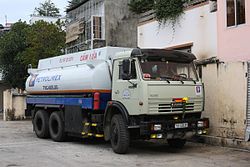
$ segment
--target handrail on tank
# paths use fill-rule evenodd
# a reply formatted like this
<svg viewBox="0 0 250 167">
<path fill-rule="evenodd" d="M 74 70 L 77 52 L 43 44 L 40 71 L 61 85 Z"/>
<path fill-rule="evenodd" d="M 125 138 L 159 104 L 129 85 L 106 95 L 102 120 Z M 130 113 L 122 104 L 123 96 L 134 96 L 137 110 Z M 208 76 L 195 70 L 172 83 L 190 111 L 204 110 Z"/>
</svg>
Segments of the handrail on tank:
<svg viewBox="0 0 250 167">
<path fill-rule="evenodd" d="M 52 69 L 57 69 L 70 67 L 74 67 L 74 66 L 78 67 L 80 65 L 86 65 L 90 68 L 92 69 L 96 67 L 94 66 L 97 65 L 103 62 L 107 62 L 104 60 L 94 60 L 96 61 L 90 60 L 89 62 L 85 62 L 72 65 L 65 66 L 61 67 L 54 67 L 50 68 L 36 69 L 38 68 L 34 69 L 30 68 L 28 70 L 28 74 L 33 74 L 40 71 L 48 70 L 48 71 Z M 94 64 L 88 63 L 90 62 L 95 62 Z M 95 63 L 98 61 L 100 63 Z"/>
</svg>

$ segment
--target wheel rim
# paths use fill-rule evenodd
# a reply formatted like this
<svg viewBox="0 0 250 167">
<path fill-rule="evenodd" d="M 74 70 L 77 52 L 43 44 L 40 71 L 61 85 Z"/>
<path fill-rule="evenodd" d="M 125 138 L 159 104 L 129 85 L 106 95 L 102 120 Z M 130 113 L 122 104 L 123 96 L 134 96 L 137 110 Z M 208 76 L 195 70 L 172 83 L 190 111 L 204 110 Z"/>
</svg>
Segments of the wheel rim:
<svg viewBox="0 0 250 167">
<path fill-rule="evenodd" d="M 118 130 L 115 124 L 112 126 L 112 136 L 111 134 L 112 143 L 115 145 L 117 145 L 118 141 L 118 136 L 119 138 L 118 134 Z"/>
<path fill-rule="evenodd" d="M 52 120 L 51 124 L 52 132 L 55 134 L 57 134 L 59 130 L 59 126 L 58 121 L 54 119 L 55 120 Z"/>
</svg>

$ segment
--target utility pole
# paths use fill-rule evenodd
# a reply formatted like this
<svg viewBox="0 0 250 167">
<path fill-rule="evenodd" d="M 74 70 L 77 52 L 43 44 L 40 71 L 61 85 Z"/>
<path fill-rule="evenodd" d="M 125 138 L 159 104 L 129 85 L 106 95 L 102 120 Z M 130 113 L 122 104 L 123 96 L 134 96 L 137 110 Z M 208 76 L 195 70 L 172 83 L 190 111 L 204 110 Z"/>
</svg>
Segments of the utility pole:
<svg viewBox="0 0 250 167">
<path fill-rule="evenodd" d="M 7 26 L 7 15 L 5 15 L 5 26 Z"/>
</svg>

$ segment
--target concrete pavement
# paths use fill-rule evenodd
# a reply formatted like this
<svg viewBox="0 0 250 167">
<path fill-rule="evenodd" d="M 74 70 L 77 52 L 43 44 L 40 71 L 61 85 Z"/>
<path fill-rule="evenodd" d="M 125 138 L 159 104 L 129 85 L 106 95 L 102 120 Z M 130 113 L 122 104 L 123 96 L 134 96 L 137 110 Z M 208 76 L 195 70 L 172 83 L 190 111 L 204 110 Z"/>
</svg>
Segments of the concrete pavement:
<svg viewBox="0 0 250 167">
<path fill-rule="evenodd" d="M 158 167 L 178 167 L 192 167 L 196 166 L 215 167 L 219 166 L 222 167 L 250 167 L 250 152 L 248 151 L 226 148 L 195 143 L 189 143 L 181 150 L 169 148 L 167 144 L 147 141 L 138 141 L 132 143 L 128 154 L 124 155 L 120 155 L 113 153 L 110 144 L 101 140 L 84 140 L 72 139 L 69 141 L 60 143 L 54 142 L 49 139 L 46 140 L 37 138 L 32 130 L 32 126 L 31 121 L 26 121 L 6 122 L 0 121 L 0 167 L 20 166 L 35 167 L 40 167 L 49 166 L 53 167 L 84 166 L 93 167 L 91 166 L 100 167 L 105 166 L 110 167 L 114 166 L 139 167 L 149 166 Z"/>
</svg>

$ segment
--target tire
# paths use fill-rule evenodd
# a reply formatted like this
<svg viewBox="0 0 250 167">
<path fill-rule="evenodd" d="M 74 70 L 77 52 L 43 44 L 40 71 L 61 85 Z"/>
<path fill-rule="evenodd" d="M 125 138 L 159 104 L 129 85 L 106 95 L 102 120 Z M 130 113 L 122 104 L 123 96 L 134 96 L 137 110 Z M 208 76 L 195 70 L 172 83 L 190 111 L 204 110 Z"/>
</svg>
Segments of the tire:
<svg viewBox="0 0 250 167">
<path fill-rule="evenodd" d="M 49 136 L 49 116 L 48 112 L 47 112 L 43 110 L 38 110 L 35 114 L 33 121 L 34 130 L 38 138 L 48 138 Z"/>
<path fill-rule="evenodd" d="M 114 152 L 120 154 L 124 154 L 128 151 L 130 140 L 129 136 L 129 132 L 127 128 L 124 120 L 122 116 L 123 115 L 117 114 L 113 116 L 111 120 L 111 135 L 110 133 L 111 139 L 111 145 Z"/>
<path fill-rule="evenodd" d="M 59 142 L 64 141 L 65 137 L 65 133 L 64 122 L 62 116 L 63 115 L 59 112 L 54 112 L 50 115 L 49 122 L 49 129 L 50 135 L 52 139 L 53 140 Z"/>
<path fill-rule="evenodd" d="M 168 143 L 170 147 L 175 148 L 179 148 L 179 149 L 183 148 L 186 142 L 186 139 L 168 139 Z"/>
</svg>

